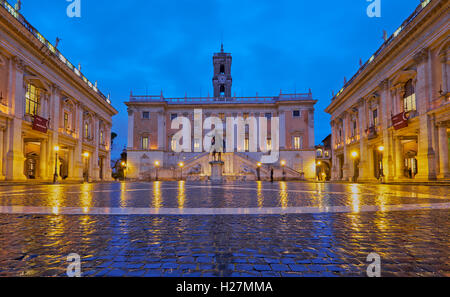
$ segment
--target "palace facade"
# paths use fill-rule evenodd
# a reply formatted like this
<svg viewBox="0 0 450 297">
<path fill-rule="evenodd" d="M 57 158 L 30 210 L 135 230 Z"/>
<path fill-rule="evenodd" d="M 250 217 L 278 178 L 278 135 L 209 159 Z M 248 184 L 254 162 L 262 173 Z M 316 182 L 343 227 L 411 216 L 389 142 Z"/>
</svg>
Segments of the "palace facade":
<svg viewBox="0 0 450 297">
<path fill-rule="evenodd" d="M 395 32 L 367 62 L 363 64 L 355 76 L 347 82 L 341 91 L 334 97 L 325 111 L 332 115 L 332 179 L 350 181 L 417 181 L 446 180 L 450 179 L 449 164 L 450 97 L 450 76 L 449 2 L 444 0 L 429 0 L 421 2 L 414 12 Z"/>
<path fill-rule="evenodd" d="M 314 106 L 316 102 L 313 98 L 311 92 L 304 94 L 281 94 L 271 97 L 240 97 L 232 96 L 232 78 L 231 73 L 232 55 L 223 51 L 223 44 L 221 51 L 213 56 L 214 75 L 213 79 L 214 97 L 203 97 L 165 98 L 162 93 L 156 96 L 138 96 L 131 94 L 127 104 L 129 117 L 128 124 L 127 178 L 144 180 L 163 179 L 174 179 L 207 180 L 211 173 L 210 162 L 212 158 L 209 152 L 202 152 L 201 143 L 192 140 L 190 152 L 177 153 L 173 137 L 179 130 L 171 129 L 171 122 L 178 117 L 186 117 L 194 124 L 194 110 L 202 110 L 202 122 L 209 117 L 216 117 L 224 121 L 224 127 L 226 119 L 241 117 L 245 120 L 250 117 L 258 118 L 263 117 L 267 119 L 269 130 L 266 144 L 270 151 L 274 131 L 270 131 L 272 118 L 279 117 L 279 140 L 280 156 L 275 164 L 260 164 L 262 151 L 249 152 L 249 126 L 246 126 L 244 143 L 240 147 L 235 140 L 235 150 L 231 152 L 226 151 L 221 158 L 224 162 L 223 173 L 226 180 L 255 180 L 258 176 L 262 179 L 268 179 L 273 168 L 274 178 L 299 179 L 315 179 L 314 116 Z M 224 128 L 224 144 L 228 133 Z M 210 131 L 202 131 L 201 139 Z M 192 123 L 192 131 L 196 127 Z"/>
<path fill-rule="evenodd" d="M 60 181 L 107 180 L 111 179 L 110 159 L 110 133 L 112 124 L 111 119 L 117 112 L 111 105 L 110 100 L 99 91 L 96 83 L 91 83 L 81 72 L 80 67 L 75 67 L 14 8 L 5 1 L 0 0 L 0 180 L 15 181 L 37 180 L 42 181 Z"/>
</svg>

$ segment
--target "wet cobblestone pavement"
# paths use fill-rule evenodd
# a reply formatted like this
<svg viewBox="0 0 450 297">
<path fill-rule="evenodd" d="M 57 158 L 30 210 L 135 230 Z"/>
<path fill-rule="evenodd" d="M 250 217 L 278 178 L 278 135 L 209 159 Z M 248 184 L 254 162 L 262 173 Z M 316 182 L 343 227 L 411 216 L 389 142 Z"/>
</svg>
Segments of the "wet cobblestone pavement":
<svg viewBox="0 0 450 297">
<path fill-rule="evenodd" d="M 366 276 L 367 255 L 373 252 L 380 254 L 382 276 L 450 276 L 450 232 L 449 190 L 443 187 L 288 183 L 258 183 L 217 185 L 161 182 L 155 183 L 102 184 L 13 187 L 0 187 L 0 276 L 66 276 L 67 256 L 74 252 L 82 257 L 82 276 L 264 276 Z M 243 208 L 278 207 L 285 210 L 287 214 L 275 215 L 203 215 L 202 208 Z M 87 211 L 85 215 L 55 214 L 31 215 L 7 207 L 12 206 L 46 206 L 59 209 L 67 207 L 80 207 Z M 130 207 L 199 209 L 196 215 L 131 215 L 125 211 Z M 94 215 L 89 213 L 93 207 L 116 207 L 125 209 L 124 215 Z M 289 209 L 296 206 L 319 207 L 311 213 L 290 214 Z M 352 207 L 350 212 L 325 212 L 320 209 L 340 205 Z M 391 211 L 382 211 L 388 205 L 421 205 L 420 209 L 408 208 Z M 381 211 L 360 211 L 366 204 L 379 206 Z M 442 203 L 438 209 L 430 207 Z"/>
</svg>

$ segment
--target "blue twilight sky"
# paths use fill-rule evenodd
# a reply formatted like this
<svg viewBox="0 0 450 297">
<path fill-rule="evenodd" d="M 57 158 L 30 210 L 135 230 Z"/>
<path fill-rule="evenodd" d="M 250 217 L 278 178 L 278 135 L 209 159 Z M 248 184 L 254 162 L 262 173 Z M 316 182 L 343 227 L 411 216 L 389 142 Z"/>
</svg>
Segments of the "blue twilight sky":
<svg viewBox="0 0 450 297">
<path fill-rule="evenodd" d="M 233 53 L 233 91 L 239 96 L 252 96 L 256 94 L 268 96 L 279 94 L 281 88 L 285 92 L 307 92 L 311 87 L 314 97 L 319 101 L 316 107 L 315 127 L 317 144 L 330 133 L 329 116 L 323 111 L 330 102 L 332 89 L 336 93 L 343 85 L 344 76 L 350 79 L 359 67 L 359 59 L 368 60 L 382 43 L 382 30 L 392 34 L 419 4 L 420 0 L 381 0 L 381 18 L 368 18 L 366 8 L 371 3 L 366 0 L 210 0 L 132 0 L 122 1 L 100 0 L 81 0 L 81 18 L 68 18 L 65 10 L 70 3 L 65 0 L 22 0 L 22 14 L 49 40 L 53 42 L 57 36 L 62 39 L 58 49 L 75 65 L 82 64 L 82 73 L 93 82 L 98 79 L 100 90 L 105 94 L 111 93 L 112 104 L 120 112 L 113 120 L 113 129 L 119 136 L 114 149 L 113 158 L 117 156 L 126 144 L 127 128 L 127 111 L 123 102 L 127 101 L 131 90 L 136 94 L 159 94 L 162 88 L 166 97 L 198 96 L 212 93 L 212 54 L 220 49 L 222 35 L 225 51 Z M 8 0 L 13 5 L 16 0 Z"/>
</svg>

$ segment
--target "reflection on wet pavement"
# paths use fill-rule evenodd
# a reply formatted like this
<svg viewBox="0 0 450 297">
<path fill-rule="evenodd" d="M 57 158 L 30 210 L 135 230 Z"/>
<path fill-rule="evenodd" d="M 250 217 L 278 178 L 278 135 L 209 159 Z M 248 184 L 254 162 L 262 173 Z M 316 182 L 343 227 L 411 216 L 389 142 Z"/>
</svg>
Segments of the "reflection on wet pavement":
<svg viewBox="0 0 450 297">
<path fill-rule="evenodd" d="M 0 276 L 64 276 L 68 264 L 67 255 L 77 252 L 82 258 L 82 272 L 84 276 L 365 276 L 367 255 L 374 251 L 382 257 L 382 276 L 450 276 L 449 227 L 450 190 L 442 187 L 295 183 L 266 183 L 262 182 L 213 185 L 206 183 L 172 182 L 134 183 L 25 186 L 7 186 L 0 189 Z M 45 214 L 37 215 L 27 214 L 26 207 L 46 209 Z M 201 215 L 206 211 L 229 212 L 225 215 Z M 117 211 L 116 215 L 95 215 L 96 211 L 113 211 Z M 182 216 L 170 215 L 170 210 L 186 213 Z M 160 212 L 153 215 L 138 215 L 146 211 Z M 197 208 L 195 216 L 188 213 Z M 266 215 L 272 209 L 275 215 Z M 298 214 L 289 212 L 298 209 Z"/>
</svg>

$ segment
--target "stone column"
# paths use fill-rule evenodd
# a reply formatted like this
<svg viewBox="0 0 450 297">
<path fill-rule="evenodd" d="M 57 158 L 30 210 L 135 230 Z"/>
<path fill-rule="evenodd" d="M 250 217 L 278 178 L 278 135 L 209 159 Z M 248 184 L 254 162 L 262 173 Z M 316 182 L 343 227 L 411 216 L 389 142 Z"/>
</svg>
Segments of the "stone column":
<svg viewBox="0 0 450 297">
<path fill-rule="evenodd" d="M 396 137 L 394 141 L 395 145 L 395 168 L 396 172 L 395 177 L 396 180 L 403 179 L 404 177 L 404 161 L 403 150 L 403 146 L 399 137 Z"/>
<path fill-rule="evenodd" d="M 77 137 L 77 141 L 74 147 L 74 172 L 72 178 L 75 181 L 83 181 L 83 172 L 84 164 L 82 147 L 83 141 L 83 114 L 84 110 L 82 104 L 77 102 L 75 112 L 75 129 Z"/>
<path fill-rule="evenodd" d="M 0 126 L 0 181 L 3 181 L 5 178 L 3 169 L 4 161 L 4 146 L 6 142 L 4 138 L 4 131 L 5 127 Z"/>
<path fill-rule="evenodd" d="M 49 132 L 52 134 L 49 136 L 48 155 L 49 153 L 48 172 L 48 176 L 53 178 L 56 159 L 55 158 L 55 152 L 54 148 L 59 145 L 59 132 L 60 120 L 59 116 L 60 112 L 61 90 L 55 83 L 51 88 L 50 103 L 51 108 L 50 115 L 50 127 Z"/>
<path fill-rule="evenodd" d="M 279 112 L 279 116 L 280 124 L 279 122 L 280 132 L 280 149 L 286 149 L 286 118 L 284 110 Z"/>
<path fill-rule="evenodd" d="M 166 129 L 165 124 L 165 119 L 164 114 L 162 111 L 157 113 L 159 114 L 157 115 L 158 119 L 158 128 L 157 126 L 158 132 L 158 150 L 163 151 L 165 147 L 165 133 Z"/>
<path fill-rule="evenodd" d="M 41 180 L 47 180 L 49 179 L 48 175 L 48 171 L 47 167 L 48 163 L 47 146 L 47 140 L 42 140 L 40 144 L 40 172 L 39 170 Z"/>
<path fill-rule="evenodd" d="M 351 159 L 348 151 L 347 138 L 349 134 L 348 127 L 348 122 L 349 114 L 346 112 L 344 112 L 343 121 L 343 132 L 344 152 L 344 157 L 343 176 L 343 180 L 348 181 L 352 178 L 351 173 L 351 169 L 352 161 Z"/>
<path fill-rule="evenodd" d="M 134 146 L 134 110 L 130 108 L 128 108 L 128 139 L 127 146 L 128 150 L 133 150 Z"/>
<path fill-rule="evenodd" d="M 394 114 L 392 105 L 391 93 L 389 89 L 389 80 L 385 80 L 380 83 L 379 87 L 381 92 L 380 103 L 381 111 L 380 109 L 381 125 L 381 131 L 383 131 L 382 137 L 383 139 L 382 145 L 384 149 L 382 153 L 383 157 L 382 163 L 383 165 L 383 170 L 384 180 L 388 181 L 392 179 L 394 175 L 393 168 L 393 158 L 392 153 L 390 133 L 389 129 L 391 121 L 391 115 Z M 377 150 L 379 148 L 374 148 Z"/>
<path fill-rule="evenodd" d="M 449 65 L 450 61 L 446 52 L 444 52 L 440 55 L 440 59 L 442 67 L 442 87 L 444 94 L 450 92 L 450 88 L 449 71 Z"/>
<path fill-rule="evenodd" d="M 103 166 L 104 164 L 104 174 L 103 178 L 107 181 L 111 181 L 112 179 L 111 159 L 111 128 L 112 128 L 110 124 L 107 124 L 106 127 L 105 131 L 106 135 L 106 150 L 107 152 L 105 160 Z"/>
<path fill-rule="evenodd" d="M 308 111 L 308 141 L 309 149 L 313 149 L 315 145 L 315 141 L 314 126 L 314 109 L 312 109 Z"/>
<path fill-rule="evenodd" d="M 10 120 L 8 132 L 9 144 L 7 156 L 6 177 L 7 180 L 16 181 L 25 181 L 26 179 L 24 172 L 24 163 L 25 159 L 23 150 L 22 123 L 25 110 L 24 106 L 25 98 L 25 87 L 23 78 L 25 66 L 24 61 L 18 58 L 14 58 L 14 64 L 12 77 L 13 79 L 11 87 L 12 87 L 11 106 L 15 116 Z"/>
<path fill-rule="evenodd" d="M 94 139 L 93 141 L 95 148 L 92 158 L 92 164 L 91 162 L 92 168 L 92 177 L 94 181 L 98 181 L 100 178 L 99 157 L 99 119 L 97 115 L 98 114 L 94 114 L 93 119 L 93 132 Z"/>
<path fill-rule="evenodd" d="M 358 103 L 359 136 L 360 136 L 360 153 L 359 176 L 359 180 L 362 181 L 370 179 L 370 165 L 368 161 L 368 154 L 367 139 L 365 131 L 367 125 L 366 121 L 365 106 L 365 102 L 364 98 L 361 98 Z"/>
<path fill-rule="evenodd" d="M 332 134 L 331 145 L 332 166 L 331 171 L 331 179 L 333 180 L 337 180 L 338 178 L 337 172 L 338 170 L 337 160 L 336 151 L 336 144 L 337 134 L 336 123 L 335 121 L 331 121 Z"/>
<path fill-rule="evenodd" d="M 414 58 L 417 65 L 417 77 L 416 90 L 417 110 L 419 114 L 418 157 L 417 155 L 418 163 L 418 173 L 416 177 L 417 180 L 422 180 L 427 181 L 436 179 L 435 149 L 432 142 L 432 132 L 434 125 L 433 120 L 427 113 L 429 105 L 429 90 L 431 86 L 428 79 L 430 74 L 427 69 L 428 55 L 428 50 L 422 50 Z"/>
<path fill-rule="evenodd" d="M 449 151 L 448 142 L 449 140 L 447 132 L 447 126 L 443 124 L 442 124 L 438 127 L 439 139 L 439 161 L 440 173 L 439 178 L 446 179 L 450 178 L 449 165 L 449 159 L 448 155 Z"/>
</svg>

